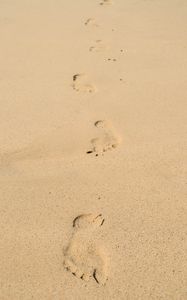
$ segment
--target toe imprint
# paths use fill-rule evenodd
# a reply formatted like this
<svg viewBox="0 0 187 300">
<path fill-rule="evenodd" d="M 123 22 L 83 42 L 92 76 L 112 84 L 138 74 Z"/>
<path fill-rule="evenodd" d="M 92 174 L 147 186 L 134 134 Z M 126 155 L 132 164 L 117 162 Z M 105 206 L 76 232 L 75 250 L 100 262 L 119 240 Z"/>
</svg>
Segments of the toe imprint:
<svg viewBox="0 0 187 300">
<path fill-rule="evenodd" d="M 69 271 L 75 276 L 85 281 L 89 281 L 92 276 L 98 284 L 103 285 L 106 283 L 108 276 L 108 260 L 105 249 L 97 242 L 96 235 L 97 231 L 96 229 L 101 227 L 104 223 L 104 219 L 101 214 L 93 215 L 95 214 L 84 214 L 86 215 L 81 215 L 75 218 L 73 222 L 73 227 L 74 229 L 73 234 L 66 249 L 64 253 L 65 257 L 64 263 L 64 267 Z"/>
</svg>

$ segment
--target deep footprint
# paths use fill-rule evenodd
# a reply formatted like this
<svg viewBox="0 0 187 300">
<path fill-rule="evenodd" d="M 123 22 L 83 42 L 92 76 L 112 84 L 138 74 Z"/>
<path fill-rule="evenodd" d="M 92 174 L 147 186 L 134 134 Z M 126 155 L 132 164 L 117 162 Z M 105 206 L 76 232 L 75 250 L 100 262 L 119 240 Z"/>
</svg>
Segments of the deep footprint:
<svg viewBox="0 0 187 300">
<path fill-rule="evenodd" d="M 101 130 L 102 134 L 98 137 L 91 139 L 90 144 L 91 142 L 91 149 L 86 153 L 89 154 L 94 153 L 96 156 L 101 155 L 110 150 L 117 148 L 120 143 L 121 139 L 120 138 L 115 132 L 111 125 L 109 125 L 106 121 L 102 120 L 98 120 L 100 121 L 95 122 L 94 126 Z"/>
<path fill-rule="evenodd" d="M 92 93 L 96 92 L 96 88 L 93 84 L 89 83 L 85 74 L 75 74 L 73 77 L 73 82 L 72 86 L 75 91 L 80 92 L 88 93 Z"/>
<path fill-rule="evenodd" d="M 86 215 L 81 215 L 75 218 L 73 222 L 73 235 L 64 253 L 65 257 L 64 264 L 65 268 L 69 271 L 75 276 L 85 281 L 89 281 L 90 278 L 94 278 L 97 283 L 101 285 L 105 284 L 108 278 L 108 260 L 105 249 L 101 247 L 97 241 L 97 233 L 99 229 L 104 224 L 104 219 L 101 214 L 97 215 L 91 214 L 84 214 Z"/>
</svg>

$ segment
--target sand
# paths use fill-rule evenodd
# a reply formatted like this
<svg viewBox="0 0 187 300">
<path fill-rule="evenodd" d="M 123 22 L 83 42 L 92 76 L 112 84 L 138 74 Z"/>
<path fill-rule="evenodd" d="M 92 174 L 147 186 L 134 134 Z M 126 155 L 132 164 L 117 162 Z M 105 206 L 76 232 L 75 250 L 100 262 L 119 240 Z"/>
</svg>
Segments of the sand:
<svg viewBox="0 0 187 300">
<path fill-rule="evenodd" d="M 83 0 L 72 1 L 58 0 L 5 0 L 0 0 L 0 7 L 0 161 L 0 300 L 46 300 L 147 299 L 182 300 L 187 299 L 187 206 L 186 202 L 187 130 L 186 114 L 187 84 L 187 0 L 115 0 L 111 1 Z"/>
</svg>

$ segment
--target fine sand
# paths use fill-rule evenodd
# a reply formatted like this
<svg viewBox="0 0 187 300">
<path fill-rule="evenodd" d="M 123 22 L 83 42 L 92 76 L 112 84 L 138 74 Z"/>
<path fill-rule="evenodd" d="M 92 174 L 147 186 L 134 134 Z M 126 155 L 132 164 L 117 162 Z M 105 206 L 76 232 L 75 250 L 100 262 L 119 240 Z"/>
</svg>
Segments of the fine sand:
<svg viewBox="0 0 187 300">
<path fill-rule="evenodd" d="M 187 300 L 187 190 L 185 184 L 187 155 L 187 0 L 0 0 L 0 300 L 135 300 L 142 299 Z"/>
</svg>

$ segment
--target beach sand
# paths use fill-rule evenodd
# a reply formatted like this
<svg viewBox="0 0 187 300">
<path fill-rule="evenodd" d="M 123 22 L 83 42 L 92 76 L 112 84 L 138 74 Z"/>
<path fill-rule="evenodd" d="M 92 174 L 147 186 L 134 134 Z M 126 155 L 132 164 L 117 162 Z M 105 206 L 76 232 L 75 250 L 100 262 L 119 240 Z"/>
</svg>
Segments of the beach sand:
<svg viewBox="0 0 187 300">
<path fill-rule="evenodd" d="M 116 0 L 110 1 L 98 0 L 39 0 L 0 0 L 0 7 L 0 161 L 0 300 L 94 300 L 101 299 L 122 300 L 147 299 L 182 300 L 187 299 L 187 190 L 185 184 L 187 160 L 187 19 L 187 0 Z"/>
</svg>

